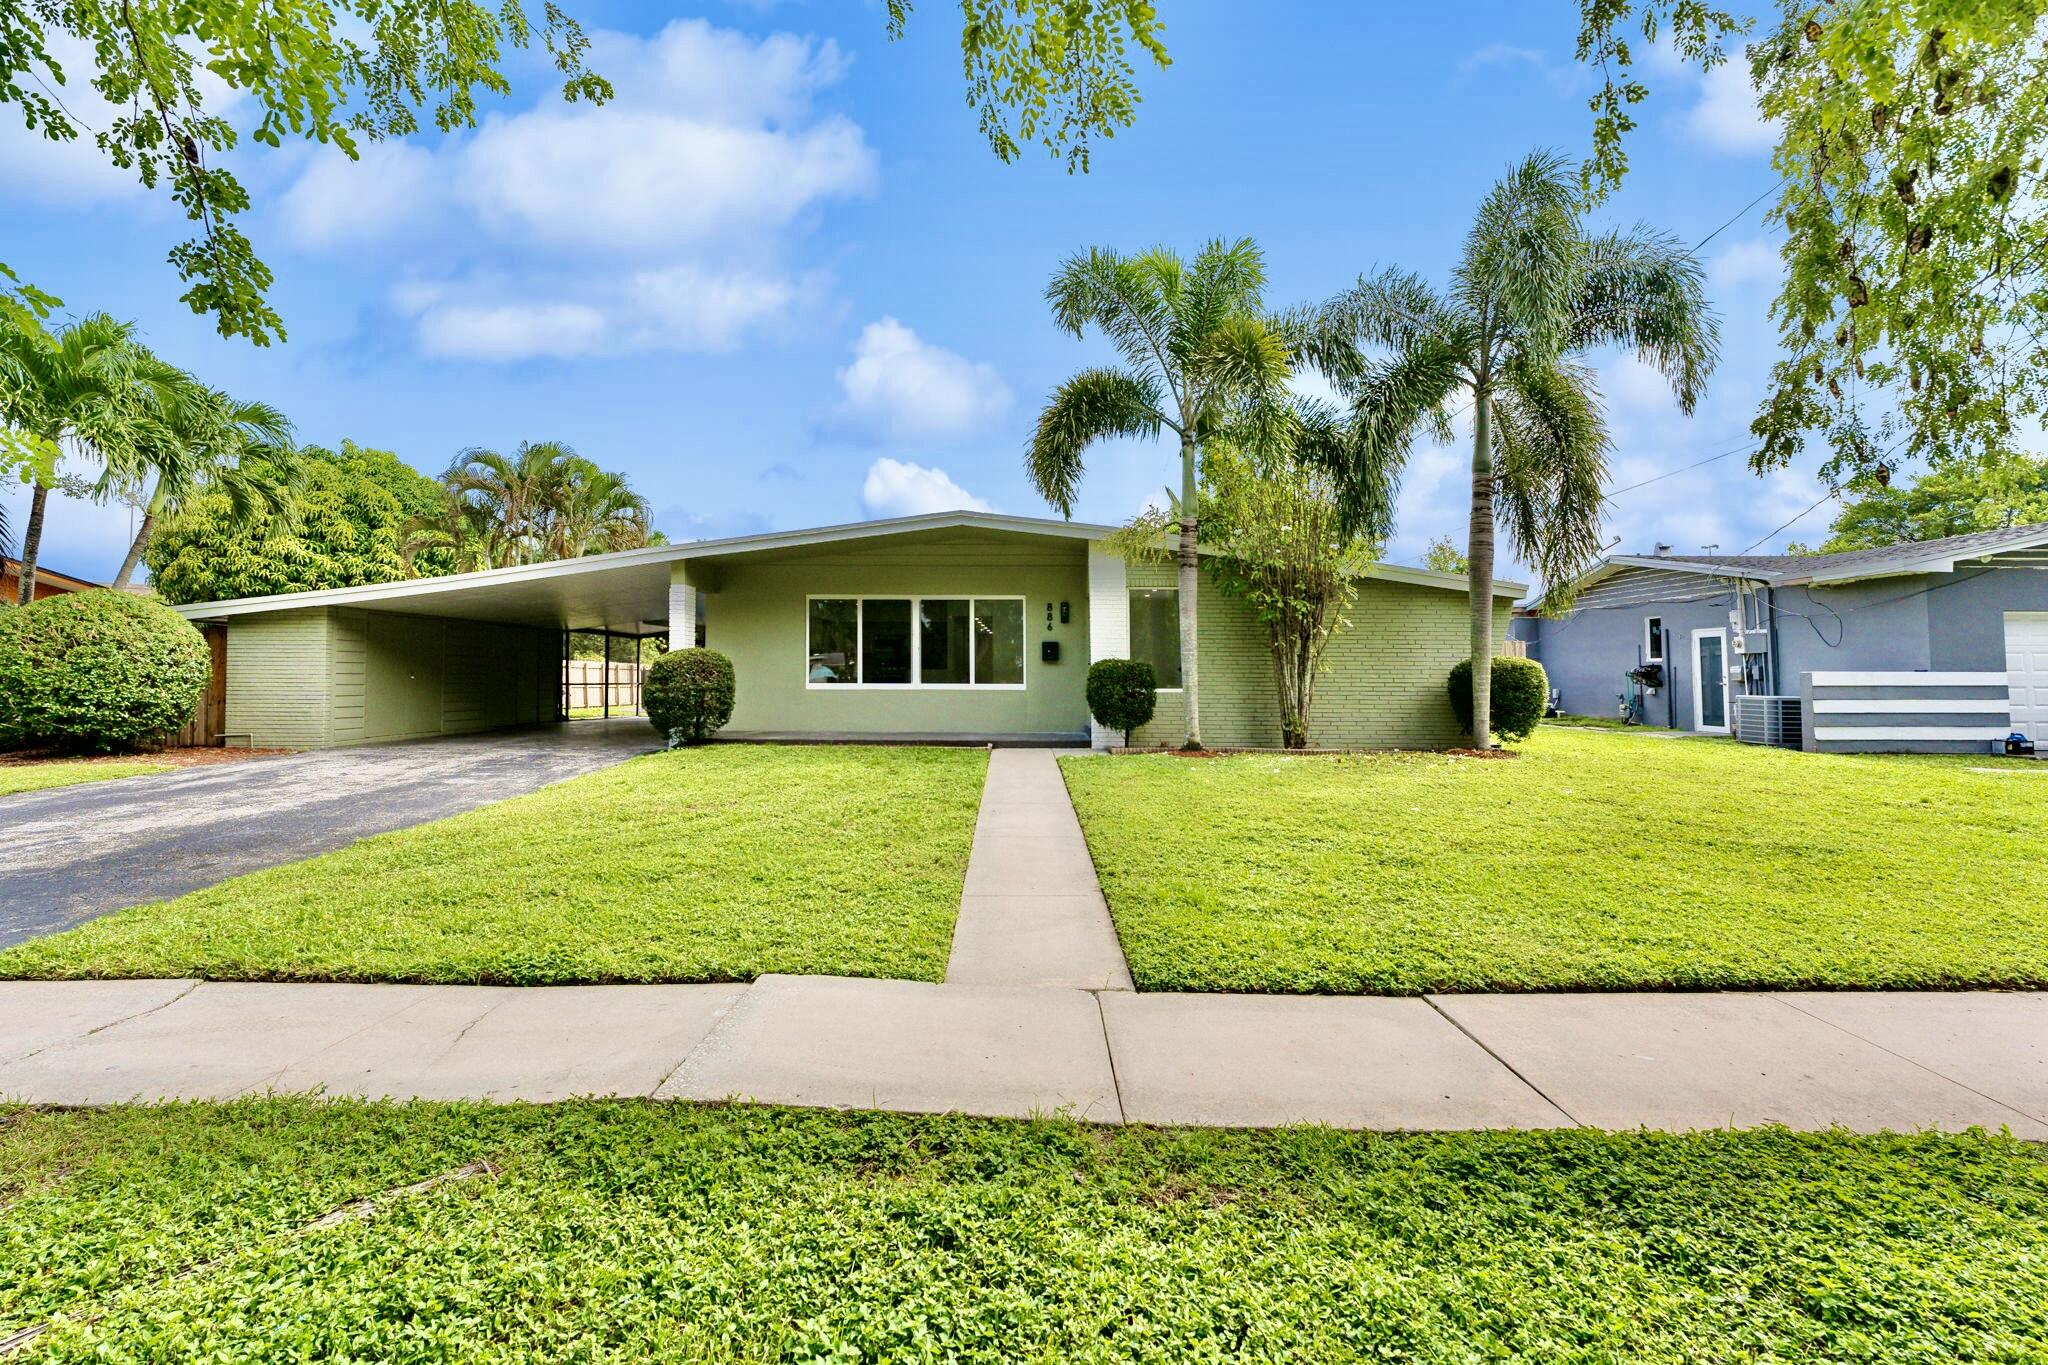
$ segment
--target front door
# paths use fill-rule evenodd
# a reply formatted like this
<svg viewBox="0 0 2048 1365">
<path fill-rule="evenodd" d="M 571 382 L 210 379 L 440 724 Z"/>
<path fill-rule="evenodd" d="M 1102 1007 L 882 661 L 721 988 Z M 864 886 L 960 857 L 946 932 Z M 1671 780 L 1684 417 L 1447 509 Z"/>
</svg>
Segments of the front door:
<svg viewBox="0 0 2048 1365">
<path fill-rule="evenodd" d="M 1702 732 L 1728 733 L 1727 673 L 1726 662 L 1727 631 L 1723 628 L 1697 630 L 1693 632 L 1694 696 L 1695 729 Z"/>
</svg>

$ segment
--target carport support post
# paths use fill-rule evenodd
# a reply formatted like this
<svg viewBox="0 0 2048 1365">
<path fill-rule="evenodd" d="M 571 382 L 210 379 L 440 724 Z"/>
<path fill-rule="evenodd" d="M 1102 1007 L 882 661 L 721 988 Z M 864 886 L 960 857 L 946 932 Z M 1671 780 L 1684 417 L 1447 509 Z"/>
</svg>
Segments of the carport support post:
<svg viewBox="0 0 2048 1365">
<path fill-rule="evenodd" d="M 608 720 L 610 716 L 610 701 L 612 686 L 612 643 L 613 633 L 608 628 L 603 632 L 604 642 L 603 685 L 603 718 Z"/>
<path fill-rule="evenodd" d="M 696 587 L 687 570 L 687 562 L 674 562 L 670 567 L 668 636 L 669 650 L 674 651 L 694 647 L 696 640 Z"/>
</svg>

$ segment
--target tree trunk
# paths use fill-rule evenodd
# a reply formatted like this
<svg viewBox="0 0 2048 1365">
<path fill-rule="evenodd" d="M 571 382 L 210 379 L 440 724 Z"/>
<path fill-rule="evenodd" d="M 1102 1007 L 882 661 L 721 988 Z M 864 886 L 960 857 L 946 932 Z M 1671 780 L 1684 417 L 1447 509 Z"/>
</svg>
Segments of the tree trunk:
<svg viewBox="0 0 2048 1365">
<path fill-rule="evenodd" d="M 1469 571 L 1471 672 L 1474 748 L 1485 750 L 1491 743 L 1490 718 L 1494 566 L 1495 552 L 1493 510 L 1494 474 L 1490 444 L 1491 412 L 1490 392 L 1482 385 L 1474 394 L 1474 439 L 1468 551 Z"/>
<path fill-rule="evenodd" d="M 126 588 L 141 559 L 154 527 L 163 500 L 163 485 L 160 477 L 145 509 L 133 541 L 111 585 L 115 589 Z"/>
<path fill-rule="evenodd" d="M 33 598 L 40 539 L 45 517 L 50 485 L 38 480 L 34 485 L 29 516 L 24 532 L 19 563 L 19 579 L 18 604 L 27 605 Z"/>
<path fill-rule="evenodd" d="M 1198 448 L 1192 438 L 1182 438 L 1183 469 L 1179 550 L 1178 606 L 1185 731 L 1183 750 L 1202 749 L 1199 725 L 1197 658 L 1197 597 L 1199 573 L 1199 559 L 1197 535 L 1197 474 Z"/>
</svg>

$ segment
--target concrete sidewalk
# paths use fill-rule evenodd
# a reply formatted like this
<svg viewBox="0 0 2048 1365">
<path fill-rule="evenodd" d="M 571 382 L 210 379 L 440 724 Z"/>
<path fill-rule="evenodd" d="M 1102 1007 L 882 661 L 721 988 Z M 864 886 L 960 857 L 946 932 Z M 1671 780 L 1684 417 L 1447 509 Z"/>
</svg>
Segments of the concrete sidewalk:
<svg viewBox="0 0 2048 1365">
<path fill-rule="evenodd" d="M 1132 981 L 1081 829 L 1053 751 L 1001 748 L 992 751 L 946 977 L 948 986 L 1066 986 L 1084 989 L 1131 990 Z"/>
<path fill-rule="evenodd" d="M 1414 998 L 1159 995 L 1110 990 L 770 976 L 742 985 L 528 988 L 208 983 L 173 981 L 0 983 L 0 1098 L 83 1105 L 280 1092 L 548 1101 L 576 1095 L 619 1095 L 1016 1116 L 1062 1112 L 1099 1122 L 1256 1126 L 1309 1122 L 1378 1130 L 1562 1127 L 1693 1129 L 1777 1123 L 1869 1131 L 1980 1126 L 2048 1140 L 2048 993 L 1664 994 L 1465 996 Z"/>
</svg>

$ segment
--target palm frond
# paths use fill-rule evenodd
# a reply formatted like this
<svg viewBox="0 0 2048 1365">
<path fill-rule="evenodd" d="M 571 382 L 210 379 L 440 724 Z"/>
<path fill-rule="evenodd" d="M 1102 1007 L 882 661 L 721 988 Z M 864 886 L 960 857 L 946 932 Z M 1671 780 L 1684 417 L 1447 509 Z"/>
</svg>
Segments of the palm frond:
<svg viewBox="0 0 2048 1365">
<path fill-rule="evenodd" d="M 1417 274 L 1389 269 L 1372 276 L 1361 276 L 1352 288 L 1323 305 L 1303 327 L 1301 354 L 1343 392 L 1367 370 L 1367 350 L 1400 352 L 1444 348 L 1470 356 L 1478 347 L 1477 321 L 1443 298 Z"/>
<path fill-rule="evenodd" d="M 1038 493 L 1064 516 L 1071 516 L 1087 448 L 1097 441 L 1120 436 L 1156 436 L 1166 419 L 1161 411 L 1159 384 L 1147 375 L 1108 367 L 1079 371 L 1055 391 L 1042 412 L 1026 453 L 1027 470 Z"/>
<path fill-rule="evenodd" d="M 1579 226 L 1576 168 L 1557 152 L 1539 151 L 1513 166 L 1485 197 L 1468 234 L 1454 277 L 1453 293 L 1468 313 L 1485 317 L 1487 334 L 1497 339 L 1511 339 L 1540 362 L 1558 355 L 1567 343 L 1586 243 Z"/>
<path fill-rule="evenodd" d="M 1064 260 L 1048 285 L 1045 296 L 1059 328 L 1079 338 L 1090 325 L 1099 327 L 1117 349 L 1129 369 L 1162 378 L 1172 344 L 1173 315 L 1156 263 L 1143 256 L 1128 259 L 1107 248 L 1093 248 Z"/>
<path fill-rule="evenodd" d="M 1666 377 L 1683 412 L 1692 413 L 1718 358 L 1719 322 L 1706 296 L 1703 270 L 1695 254 L 1676 238 L 1638 226 L 1630 231 L 1603 234 L 1588 241 L 1579 293 L 1574 303 L 1569 345 L 1574 350 L 1613 344 L 1626 347 Z"/>
<path fill-rule="evenodd" d="M 1601 546 L 1601 514 L 1610 443 L 1592 370 L 1569 362 L 1541 365 L 1524 360 L 1512 364 L 1502 377 L 1493 406 L 1493 447 L 1496 511 L 1518 556 L 1552 586 L 1573 580 L 1598 557 Z"/>
</svg>

